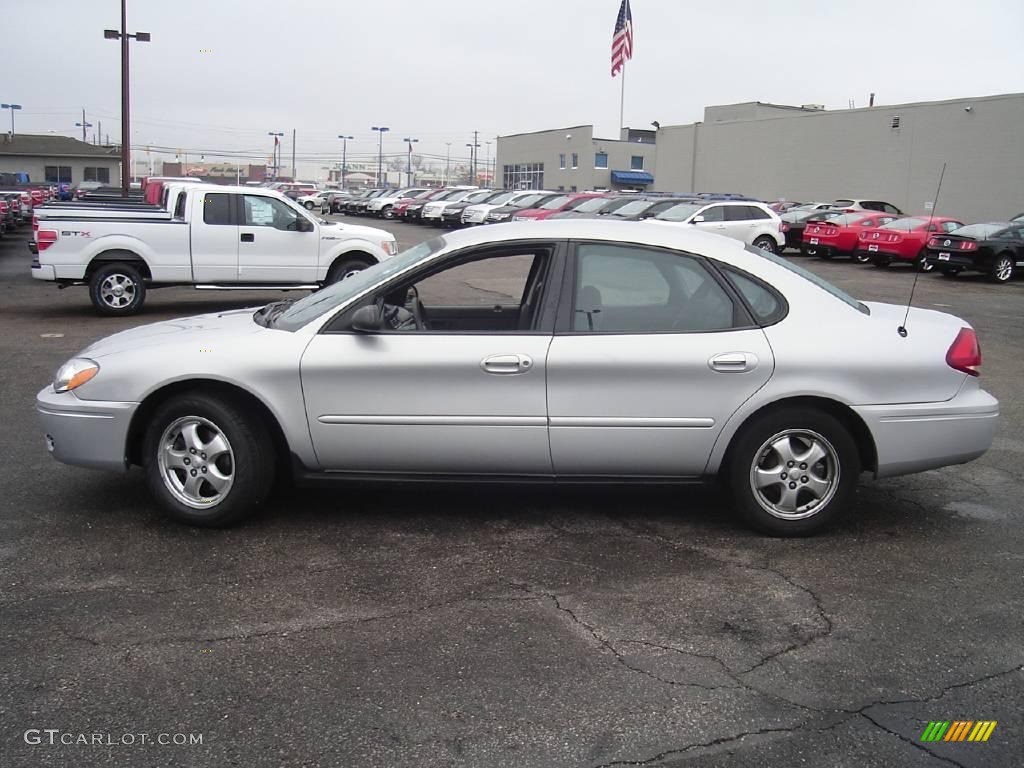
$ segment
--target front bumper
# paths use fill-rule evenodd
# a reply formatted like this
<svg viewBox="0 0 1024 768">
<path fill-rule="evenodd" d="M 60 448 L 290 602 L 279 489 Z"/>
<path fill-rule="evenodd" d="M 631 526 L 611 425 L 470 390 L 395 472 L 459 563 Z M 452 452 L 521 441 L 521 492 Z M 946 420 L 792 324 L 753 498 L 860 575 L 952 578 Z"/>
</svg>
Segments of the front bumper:
<svg viewBox="0 0 1024 768">
<path fill-rule="evenodd" d="M 127 437 L 132 417 L 139 404 L 130 402 L 91 401 L 78 398 L 73 392 L 57 393 L 48 385 L 37 394 L 36 407 L 46 440 L 47 448 L 55 459 L 63 463 L 92 468 L 124 471 L 127 467 Z"/>
<path fill-rule="evenodd" d="M 971 461 L 981 456 L 991 447 L 998 423 L 999 402 L 980 387 L 976 379 L 968 378 L 958 394 L 948 402 L 854 406 L 853 410 L 863 419 L 874 439 L 878 462 L 876 477 L 889 477 L 918 472 Z"/>
</svg>

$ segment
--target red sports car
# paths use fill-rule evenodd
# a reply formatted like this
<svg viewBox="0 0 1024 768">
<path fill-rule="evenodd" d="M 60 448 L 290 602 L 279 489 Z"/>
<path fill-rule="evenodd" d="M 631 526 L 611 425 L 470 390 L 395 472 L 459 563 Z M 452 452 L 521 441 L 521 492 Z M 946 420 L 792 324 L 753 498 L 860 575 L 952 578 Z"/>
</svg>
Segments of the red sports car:
<svg viewBox="0 0 1024 768">
<path fill-rule="evenodd" d="M 588 199 L 596 197 L 609 197 L 605 193 L 587 192 L 583 193 L 569 193 L 553 198 L 537 208 L 517 211 L 511 221 L 535 221 L 545 219 L 557 212 L 571 210 Z"/>
<path fill-rule="evenodd" d="M 944 234 L 963 226 L 962 222 L 951 218 L 918 216 L 899 219 L 877 228 L 862 229 L 859 234 L 859 241 L 854 258 L 861 263 L 871 262 L 880 267 L 886 267 L 895 260 L 913 264 L 924 271 L 930 270 L 932 266 L 925 261 L 927 240 L 933 233 Z"/>
<path fill-rule="evenodd" d="M 863 229 L 878 227 L 896 220 L 897 216 L 891 214 L 872 211 L 859 211 L 829 217 L 827 221 L 809 220 L 804 229 L 802 243 L 802 251 L 805 255 L 816 256 L 827 259 L 839 255 L 852 256 L 858 247 L 860 233 Z"/>
</svg>

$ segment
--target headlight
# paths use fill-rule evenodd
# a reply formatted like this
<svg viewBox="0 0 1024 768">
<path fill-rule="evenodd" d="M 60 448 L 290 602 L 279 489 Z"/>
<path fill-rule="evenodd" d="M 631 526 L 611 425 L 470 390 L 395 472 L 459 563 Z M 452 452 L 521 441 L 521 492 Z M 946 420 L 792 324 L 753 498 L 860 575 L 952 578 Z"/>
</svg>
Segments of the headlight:
<svg viewBox="0 0 1024 768">
<path fill-rule="evenodd" d="M 383 248 L 386 253 L 391 256 L 395 256 L 398 251 L 397 240 L 387 240 L 383 242 Z"/>
<path fill-rule="evenodd" d="M 91 380 L 100 370 L 99 364 L 93 360 L 86 358 L 74 358 L 62 365 L 55 375 L 53 385 L 55 392 L 60 393 L 71 391 Z"/>
</svg>

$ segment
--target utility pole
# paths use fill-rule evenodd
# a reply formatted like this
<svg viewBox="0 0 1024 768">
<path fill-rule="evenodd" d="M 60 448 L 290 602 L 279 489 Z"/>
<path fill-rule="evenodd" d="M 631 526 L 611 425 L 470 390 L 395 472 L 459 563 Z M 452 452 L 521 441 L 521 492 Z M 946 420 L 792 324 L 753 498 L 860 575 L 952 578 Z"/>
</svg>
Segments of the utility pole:
<svg viewBox="0 0 1024 768">
<path fill-rule="evenodd" d="M 493 175 L 491 172 L 490 149 L 490 141 L 485 141 L 486 148 L 485 171 L 488 181 L 488 185 L 492 185 L 493 181 Z"/>
<path fill-rule="evenodd" d="M 122 195 L 127 197 L 129 189 L 129 175 L 131 167 L 130 128 L 129 50 L 129 40 L 134 38 L 139 42 L 150 42 L 152 36 L 147 32 L 127 33 L 126 14 L 126 0 L 121 0 L 121 31 L 106 29 L 103 34 L 106 39 L 119 39 L 121 44 L 122 84 L 122 145 L 121 149 L 122 161 Z"/>
<path fill-rule="evenodd" d="M 297 171 L 295 158 L 296 156 L 296 150 L 295 146 L 296 138 L 296 129 L 293 128 L 292 153 L 292 180 L 293 182 L 297 180 Z"/>
<path fill-rule="evenodd" d="M 382 148 L 383 137 L 384 133 L 388 132 L 391 128 L 382 126 L 374 126 L 370 129 L 378 133 L 379 137 L 378 168 L 378 186 L 384 186 L 383 177 Z"/>
<path fill-rule="evenodd" d="M 444 184 L 446 187 L 449 183 L 450 173 L 450 152 L 451 142 L 446 142 L 446 160 L 444 180 Z"/>
<path fill-rule="evenodd" d="M 75 125 L 82 128 L 82 139 L 83 143 L 87 142 L 86 129 L 92 127 L 92 124 L 86 121 L 86 113 L 83 107 L 82 114 L 82 120 L 80 123 L 76 123 Z"/>
</svg>

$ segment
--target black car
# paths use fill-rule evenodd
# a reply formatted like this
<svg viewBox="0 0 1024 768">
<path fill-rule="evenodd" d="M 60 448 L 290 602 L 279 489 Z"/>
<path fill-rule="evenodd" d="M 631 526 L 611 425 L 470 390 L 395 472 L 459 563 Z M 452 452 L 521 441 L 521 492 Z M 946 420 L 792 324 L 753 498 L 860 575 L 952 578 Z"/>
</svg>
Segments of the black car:
<svg viewBox="0 0 1024 768">
<path fill-rule="evenodd" d="M 944 235 L 934 235 L 928 240 L 926 262 L 946 276 L 952 277 L 963 271 L 975 271 L 987 274 L 993 282 L 1004 283 L 1012 279 L 1018 268 L 1024 268 L 1024 221 L 972 223 Z"/>
<path fill-rule="evenodd" d="M 365 203 L 371 198 L 382 193 L 384 190 L 376 189 L 368 189 L 342 202 L 341 212 L 347 215 L 355 215 L 361 202 L 365 207 Z"/>
<path fill-rule="evenodd" d="M 819 221 L 824 221 L 833 216 L 843 215 L 844 211 L 838 210 L 834 211 L 822 210 L 792 210 L 780 215 L 785 239 L 785 248 L 802 249 L 803 233 L 808 221 L 814 220 Z"/>
<path fill-rule="evenodd" d="M 442 225 L 449 227 L 458 227 L 462 225 L 462 212 L 469 206 L 486 203 L 509 193 L 503 190 L 488 189 L 469 195 L 461 201 L 448 205 L 442 210 L 441 219 Z"/>
</svg>

